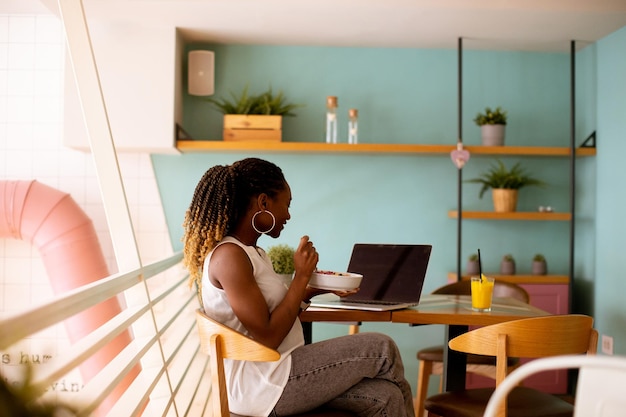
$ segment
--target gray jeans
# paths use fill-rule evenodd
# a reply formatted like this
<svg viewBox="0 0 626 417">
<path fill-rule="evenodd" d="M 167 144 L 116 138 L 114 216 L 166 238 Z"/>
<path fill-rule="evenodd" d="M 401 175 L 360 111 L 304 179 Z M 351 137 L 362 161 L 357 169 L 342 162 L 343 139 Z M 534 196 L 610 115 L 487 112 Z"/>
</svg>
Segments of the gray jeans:
<svg viewBox="0 0 626 417">
<path fill-rule="evenodd" d="M 350 410 L 362 417 L 414 417 L 414 412 L 411 388 L 404 375 L 404 369 L 401 357 L 395 342 L 387 336 L 379 333 L 361 333 L 335 338 L 301 347 L 292 352 L 292 370 L 287 384 L 271 416 L 286 416 L 311 410 L 323 405 L 338 409 Z"/>
</svg>

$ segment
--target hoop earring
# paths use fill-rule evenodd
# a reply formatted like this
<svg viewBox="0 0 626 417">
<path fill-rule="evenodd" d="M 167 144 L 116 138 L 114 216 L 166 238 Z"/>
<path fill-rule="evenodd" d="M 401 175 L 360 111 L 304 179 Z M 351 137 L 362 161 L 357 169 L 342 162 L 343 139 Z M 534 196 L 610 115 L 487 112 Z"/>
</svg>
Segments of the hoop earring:
<svg viewBox="0 0 626 417">
<path fill-rule="evenodd" d="M 259 210 L 254 214 L 251 222 L 253 227 L 255 231 L 261 234 L 266 234 L 272 231 L 275 226 L 276 222 L 275 215 L 274 217 L 273 213 L 267 210 Z M 264 213 L 264 212 L 269 214 L 272 218 L 273 223 L 271 227 L 266 231 L 260 231 L 255 225 L 255 219 L 260 213 Z"/>
</svg>

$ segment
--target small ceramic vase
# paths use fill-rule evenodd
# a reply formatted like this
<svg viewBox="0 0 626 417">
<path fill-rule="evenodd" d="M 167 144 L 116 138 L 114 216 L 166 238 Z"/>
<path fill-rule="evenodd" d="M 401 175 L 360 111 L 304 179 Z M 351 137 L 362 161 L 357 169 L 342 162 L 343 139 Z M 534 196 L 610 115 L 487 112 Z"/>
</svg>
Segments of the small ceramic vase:
<svg viewBox="0 0 626 417">
<path fill-rule="evenodd" d="M 481 125 L 481 137 L 483 146 L 504 146 L 505 130 L 505 125 L 498 124 L 500 125 Z"/>
<path fill-rule="evenodd" d="M 546 261 L 533 261 L 531 266 L 531 270 L 533 275 L 546 275 L 547 273 L 547 265 Z"/>
<path fill-rule="evenodd" d="M 503 259 L 501 262 L 500 269 L 500 273 L 503 275 L 515 275 L 516 270 L 515 261 L 513 260 L 509 260 Z"/>
<path fill-rule="evenodd" d="M 466 265 L 466 274 L 470 276 L 477 276 L 479 272 L 479 265 L 478 261 L 469 261 L 469 259 Z"/>
</svg>

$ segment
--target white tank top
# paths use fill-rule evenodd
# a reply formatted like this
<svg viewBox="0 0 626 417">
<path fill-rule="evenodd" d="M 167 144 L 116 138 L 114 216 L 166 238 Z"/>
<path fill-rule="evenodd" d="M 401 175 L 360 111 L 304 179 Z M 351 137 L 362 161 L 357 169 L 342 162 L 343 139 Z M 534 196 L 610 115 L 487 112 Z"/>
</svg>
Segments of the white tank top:
<svg viewBox="0 0 626 417">
<path fill-rule="evenodd" d="M 287 382 L 291 367 L 291 352 L 304 344 L 303 330 L 300 322 L 298 318 L 277 350 L 282 354 L 277 362 L 261 362 L 225 360 L 225 370 L 230 412 L 253 417 L 265 417 L 269 415 L 280 397 Z M 286 295 L 287 288 L 278 274 L 274 272 L 270 259 L 262 249 L 244 245 L 234 238 L 226 237 L 220 243 L 232 242 L 243 248 L 246 252 L 252 264 L 254 277 L 266 301 L 270 311 L 273 311 Z M 202 298 L 205 311 L 208 316 L 244 334 L 249 333 L 236 316 L 228 302 L 225 291 L 214 286 L 209 279 L 210 271 L 210 259 L 213 251 L 205 258 L 202 280 Z"/>
</svg>

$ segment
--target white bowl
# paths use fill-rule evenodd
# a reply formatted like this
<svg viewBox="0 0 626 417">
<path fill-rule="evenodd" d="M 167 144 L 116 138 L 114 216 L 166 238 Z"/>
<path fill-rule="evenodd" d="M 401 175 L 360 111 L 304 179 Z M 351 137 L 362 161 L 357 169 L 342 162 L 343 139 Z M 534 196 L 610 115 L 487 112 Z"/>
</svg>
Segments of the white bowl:
<svg viewBox="0 0 626 417">
<path fill-rule="evenodd" d="M 358 288 L 363 277 L 361 274 L 346 272 L 339 272 L 323 270 L 314 272 L 309 282 L 309 286 L 320 289 L 331 290 L 352 290 Z"/>
</svg>

